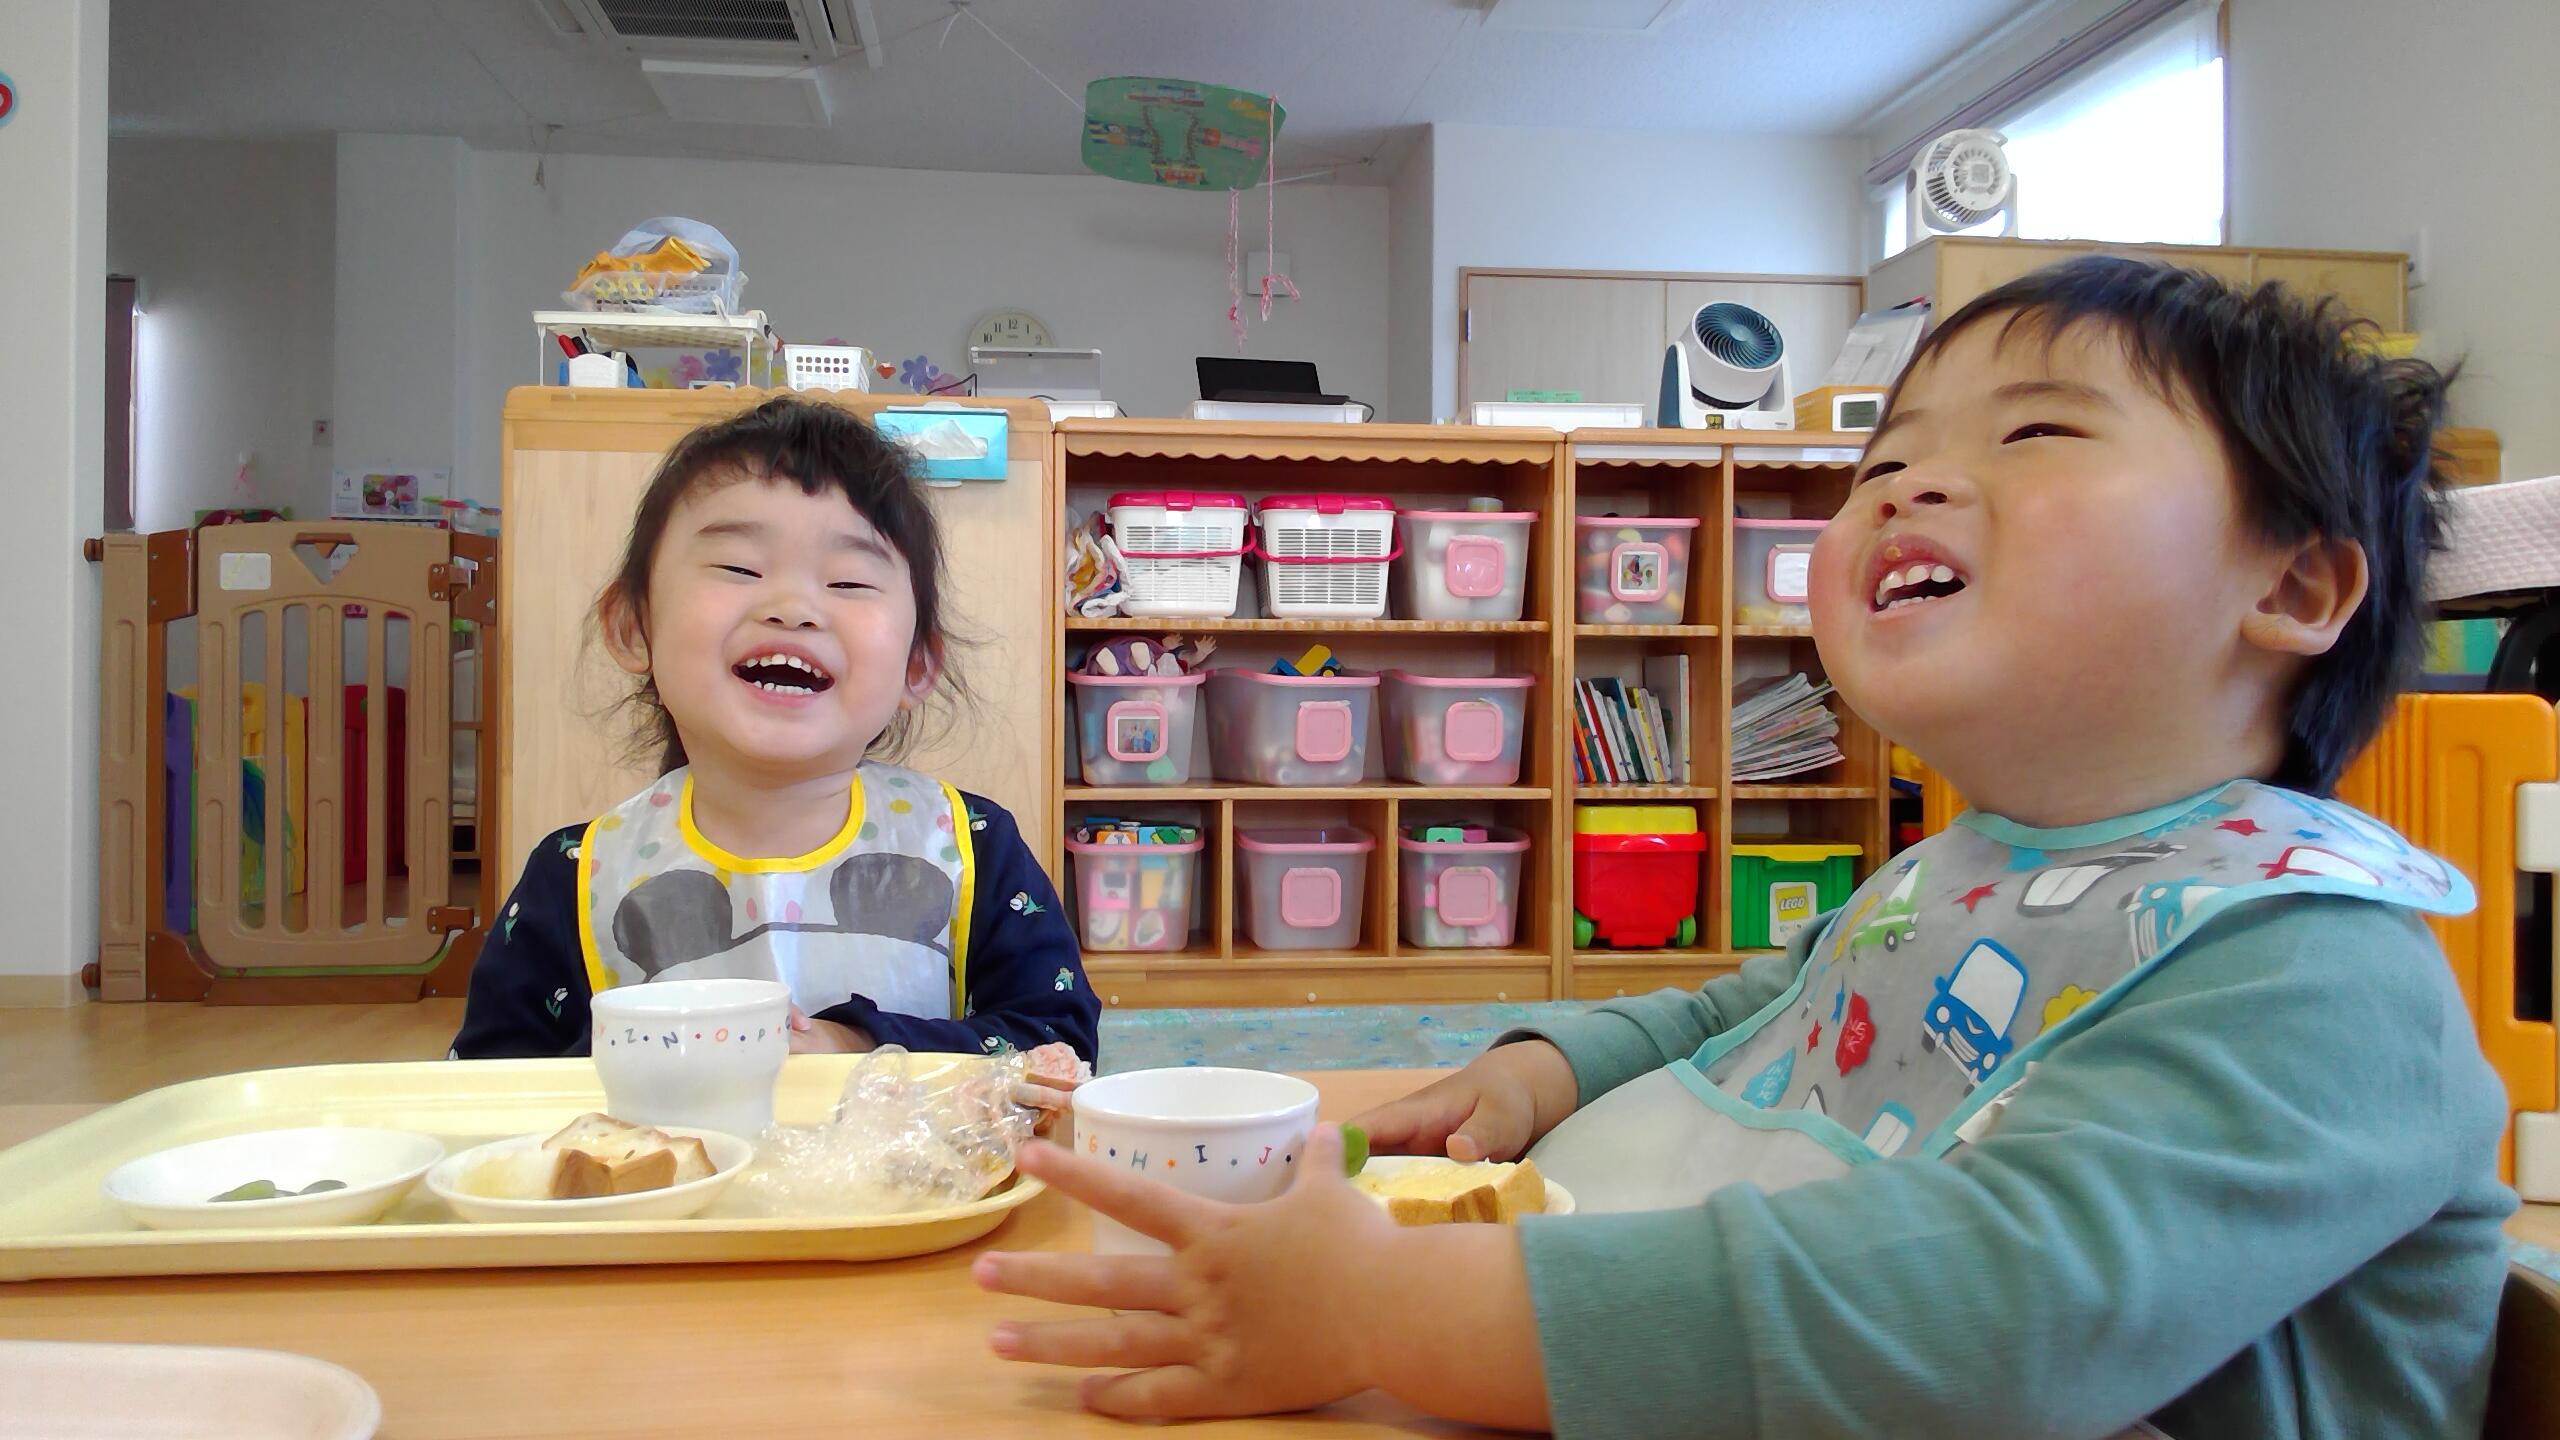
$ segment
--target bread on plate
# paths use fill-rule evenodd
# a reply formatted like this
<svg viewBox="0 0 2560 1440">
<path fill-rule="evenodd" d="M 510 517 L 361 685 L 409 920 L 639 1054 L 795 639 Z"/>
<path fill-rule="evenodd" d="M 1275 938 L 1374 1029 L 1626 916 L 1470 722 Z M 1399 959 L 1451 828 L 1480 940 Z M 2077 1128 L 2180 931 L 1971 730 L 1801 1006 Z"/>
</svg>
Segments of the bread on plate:
<svg viewBox="0 0 2560 1440">
<path fill-rule="evenodd" d="M 1395 1167 L 1380 1174 L 1365 1170 L 1352 1181 L 1356 1187 L 1376 1197 L 1398 1224 L 1410 1226 L 1457 1223 L 1515 1223 L 1519 1216 L 1546 1212 L 1546 1186 L 1534 1164 L 1529 1161 L 1468 1163 L 1434 1160 Z"/>
</svg>

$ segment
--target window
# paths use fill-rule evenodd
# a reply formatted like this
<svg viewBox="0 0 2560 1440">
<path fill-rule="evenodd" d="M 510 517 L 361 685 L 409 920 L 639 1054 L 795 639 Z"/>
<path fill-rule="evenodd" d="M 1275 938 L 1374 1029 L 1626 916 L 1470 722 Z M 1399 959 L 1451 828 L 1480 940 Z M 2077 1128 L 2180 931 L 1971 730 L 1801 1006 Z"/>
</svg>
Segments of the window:
<svg viewBox="0 0 2560 1440">
<path fill-rule="evenodd" d="M 136 432 L 135 363 L 140 315 L 137 280 L 126 276 L 110 276 L 106 287 L 106 355 L 105 454 L 103 524 L 107 532 L 129 532 L 135 529 L 135 438 Z"/>
<path fill-rule="evenodd" d="M 2219 245 L 2224 239 L 2224 98 L 2214 12 L 2210 7 L 2165 21 L 1994 126 L 2008 137 L 2007 151 L 2018 180 L 2018 232 L 2028 238 Z"/>
<path fill-rule="evenodd" d="M 2185 3 L 2001 111 L 1960 121 L 2000 131 L 2017 181 L 2016 233 L 2027 238 L 2202 244 L 2222 244 L 2225 216 L 2223 63 L 2219 51 L 2218 4 Z M 1905 249 L 1909 239 L 1901 175 L 1894 177 L 1876 192 L 1886 257 Z M 2005 217 L 1996 217 L 1966 234 L 2007 234 Z"/>
</svg>

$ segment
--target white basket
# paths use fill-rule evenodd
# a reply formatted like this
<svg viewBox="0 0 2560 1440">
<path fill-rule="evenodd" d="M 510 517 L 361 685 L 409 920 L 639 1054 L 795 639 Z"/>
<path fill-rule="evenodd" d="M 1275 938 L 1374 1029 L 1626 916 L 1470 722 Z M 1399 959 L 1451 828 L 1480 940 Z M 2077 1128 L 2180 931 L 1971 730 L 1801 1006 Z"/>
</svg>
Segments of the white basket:
<svg viewBox="0 0 2560 1440">
<path fill-rule="evenodd" d="M 1378 619 L 1386 612 L 1388 566 L 1396 554 L 1393 508 L 1328 510 L 1266 504 L 1258 509 L 1264 609 L 1274 618 Z"/>
<path fill-rule="evenodd" d="M 794 390 L 846 390 L 868 392 L 871 387 L 870 356 L 862 347 L 811 345 L 784 345 L 783 350 L 787 385 Z"/>
<path fill-rule="evenodd" d="M 1246 511 L 1241 504 L 1114 503 L 1107 512 L 1126 587 L 1122 613 L 1139 617 L 1179 616 L 1213 618 L 1232 616 L 1236 610 L 1242 556 L 1246 553 Z"/>
<path fill-rule="evenodd" d="M 746 278 L 742 272 L 681 274 L 637 271 L 598 272 L 562 296 L 571 308 L 589 311 L 632 312 L 658 311 L 691 314 L 729 316 L 742 313 L 741 302 Z"/>
</svg>

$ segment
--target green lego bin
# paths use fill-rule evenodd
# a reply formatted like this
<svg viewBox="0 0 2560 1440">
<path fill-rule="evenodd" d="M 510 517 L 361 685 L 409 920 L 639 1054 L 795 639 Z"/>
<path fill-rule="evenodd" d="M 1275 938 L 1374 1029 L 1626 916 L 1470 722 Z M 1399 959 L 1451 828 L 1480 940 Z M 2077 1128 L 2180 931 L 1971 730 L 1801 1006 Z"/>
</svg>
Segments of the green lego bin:
<svg viewBox="0 0 2560 1440">
<path fill-rule="evenodd" d="M 1845 904 L 1854 889 L 1856 866 L 1864 847 L 1848 843 L 1737 842 L 1732 846 L 1732 942 L 1738 950 L 1781 948 L 1820 915 Z"/>
</svg>

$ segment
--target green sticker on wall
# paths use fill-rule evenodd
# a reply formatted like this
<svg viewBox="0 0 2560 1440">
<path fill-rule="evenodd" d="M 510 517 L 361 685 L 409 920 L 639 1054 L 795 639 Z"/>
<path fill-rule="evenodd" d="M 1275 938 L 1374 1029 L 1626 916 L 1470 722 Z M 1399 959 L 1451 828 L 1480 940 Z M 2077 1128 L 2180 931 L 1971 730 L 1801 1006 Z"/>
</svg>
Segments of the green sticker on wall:
<svg viewBox="0 0 2560 1440">
<path fill-rule="evenodd" d="M 1550 403 L 1577 404 L 1582 402 L 1582 392 L 1577 389 L 1515 389 L 1506 391 L 1506 403 Z"/>
<path fill-rule="evenodd" d="M 1150 77 L 1121 76 L 1095 80 L 1087 88 L 1082 156 L 1084 164 L 1096 173 L 1135 183 L 1201 190 L 1247 189 L 1261 183 L 1267 150 L 1286 114 L 1269 96 L 1202 83 Z"/>
</svg>

